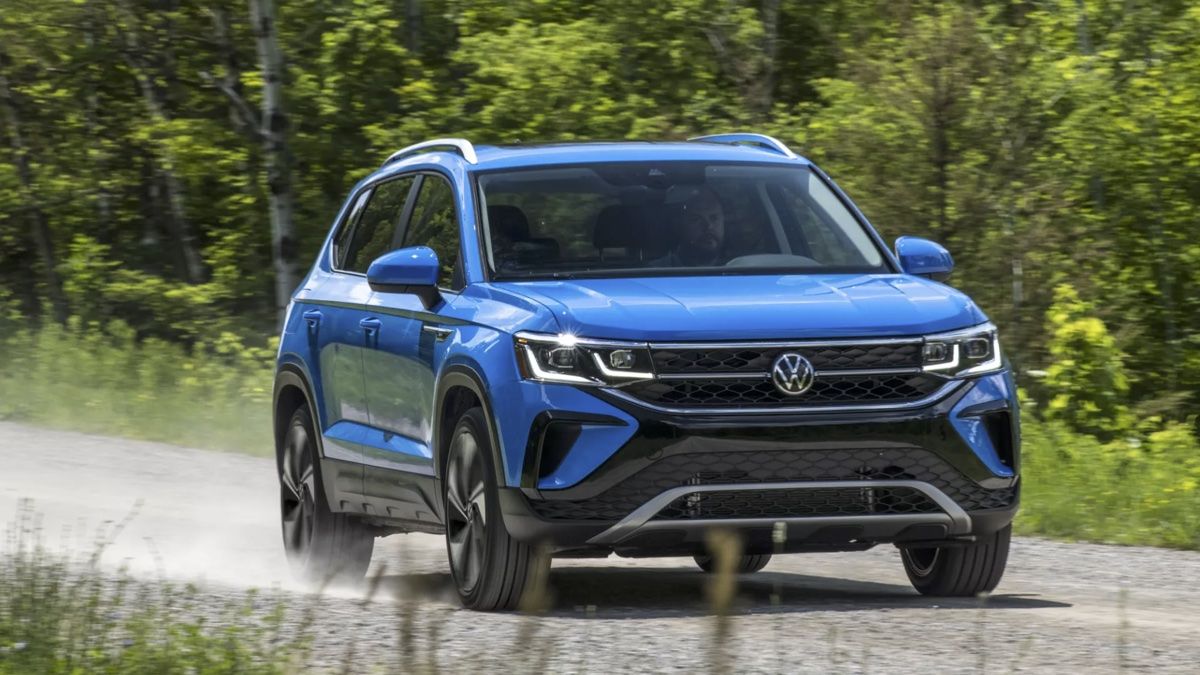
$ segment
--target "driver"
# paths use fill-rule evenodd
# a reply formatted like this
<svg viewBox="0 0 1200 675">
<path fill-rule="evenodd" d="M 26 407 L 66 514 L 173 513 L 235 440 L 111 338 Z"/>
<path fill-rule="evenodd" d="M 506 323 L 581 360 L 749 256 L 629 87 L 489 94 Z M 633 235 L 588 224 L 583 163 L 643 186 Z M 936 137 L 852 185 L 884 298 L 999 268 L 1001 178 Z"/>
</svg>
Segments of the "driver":
<svg viewBox="0 0 1200 675">
<path fill-rule="evenodd" d="M 681 204 L 675 219 L 677 242 L 673 249 L 663 258 L 654 261 L 654 266 L 671 267 L 689 266 L 696 267 L 721 265 L 724 261 L 722 254 L 725 236 L 725 219 L 720 200 L 714 191 L 706 187 L 690 197 Z"/>
</svg>

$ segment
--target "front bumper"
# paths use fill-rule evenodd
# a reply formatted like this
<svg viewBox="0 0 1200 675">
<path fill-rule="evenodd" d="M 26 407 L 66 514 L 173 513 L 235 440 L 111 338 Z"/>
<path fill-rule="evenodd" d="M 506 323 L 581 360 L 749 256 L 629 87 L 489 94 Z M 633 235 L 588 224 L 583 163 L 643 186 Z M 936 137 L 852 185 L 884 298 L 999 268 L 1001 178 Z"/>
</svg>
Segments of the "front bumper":
<svg viewBox="0 0 1200 675">
<path fill-rule="evenodd" d="M 741 532 L 748 552 L 856 549 L 886 542 L 950 542 L 989 534 L 1011 522 L 1018 507 L 1019 436 L 1015 396 L 1010 376 L 1005 373 L 969 380 L 941 401 L 921 409 L 863 413 L 702 415 L 657 413 L 601 391 L 594 395 L 620 412 L 612 416 L 557 411 L 539 417 L 531 429 L 520 485 L 500 491 L 505 527 L 518 539 L 547 543 L 560 552 L 636 555 L 688 554 L 703 551 L 705 532 L 716 525 Z M 637 425 L 627 441 L 583 479 L 563 489 L 546 489 L 546 477 L 572 453 L 580 434 L 571 428 L 626 425 L 629 418 Z"/>
</svg>

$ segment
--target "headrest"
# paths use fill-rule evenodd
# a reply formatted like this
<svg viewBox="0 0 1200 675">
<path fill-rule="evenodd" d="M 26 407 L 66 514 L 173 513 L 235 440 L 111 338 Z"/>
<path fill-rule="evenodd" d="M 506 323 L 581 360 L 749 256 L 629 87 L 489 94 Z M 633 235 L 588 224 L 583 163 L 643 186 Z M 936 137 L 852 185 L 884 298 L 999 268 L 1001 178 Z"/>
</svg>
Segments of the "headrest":
<svg viewBox="0 0 1200 675">
<path fill-rule="evenodd" d="M 643 219 L 641 211 L 638 207 L 621 205 L 611 205 L 601 210 L 597 216 L 594 228 L 593 239 L 594 246 L 599 249 L 630 247 L 635 245 L 635 234 L 639 221 Z"/>
<path fill-rule="evenodd" d="M 530 239 L 530 227 L 526 216 L 520 208 L 512 205 L 490 205 L 487 209 L 489 224 L 493 231 L 501 234 L 512 241 L 524 241 Z"/>
</svg>

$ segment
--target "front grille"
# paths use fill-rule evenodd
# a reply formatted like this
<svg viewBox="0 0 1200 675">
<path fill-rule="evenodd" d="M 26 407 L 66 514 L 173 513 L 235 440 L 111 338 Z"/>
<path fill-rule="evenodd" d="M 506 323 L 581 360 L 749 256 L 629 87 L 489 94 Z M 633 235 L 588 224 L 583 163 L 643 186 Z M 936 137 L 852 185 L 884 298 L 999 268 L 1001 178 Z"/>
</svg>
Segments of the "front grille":
<svg viewBox="0 0 1200 675">
<path fill-rule="evenodd" d="M 919 448 L 886 448 L 882 449 L 735 451 L 673 455 L 657 461 L 593 498 L 580 500 L 536 500 L 531 503 L 537 514 L 549 519 L 620 520 L 652 498 L 669 489 L 689 485 L 887 479 L 924 481 L 939 489 L 966 511 L 1012 506 L 1016 497 L 1016 488 L 990 490 L 979 486 L 932 452 Z M 778 513 L 771 517 L 787 517 L 788 513 Z"/>
<path fill-rule="evenodd" d="M 820 345 L 813 343 L 746 345 L 650 345 L 655 374 L 662 378 L 633 383 L 623 388 L 625 392 L 649 404 L 677 408 L 761 407 L 770 408 L 840 405 L 902 404 L 927 398 L 947 382 L 944 378 L 921 372 L 922 344 L 919 340 L 910 342 Z M 817 375 L 810 389 L 799 396 L 790 396 L 778 390 L 769 376 L 777 357 L 793 352 L 806 358 Z"/>
<path fill-rule="evenodd" d="M 689 408 L 744 406 L 781 407 L 889 403 L 903 403 L 919 400 L 936 392 L 947 381 L 937 376 L 925 374 L 907 375 L 881 375 L 828 376 L 815 379 L 810 389 L 801 395 L 792 396 L 782 393 L 771 380 L 760 377 L 756 379 L 706 379 L 701 377 L 683 380 L 649 380 L 626 386 L 624 391 L 648 403 L 663 406 Z"/>
<path fill-rule="evenodd" d="M 666 348 L 651 346 L 655 372 L 661 374 L 764 373 L 769 371 L 775 359 L 782 353 L 797 353 L 804 356 L 817 371 L 839 370 L 864 370 L 896 368 L 918 368 L 922 365 L 921 342 L 909 342 L 875 345 L 805 346 L 801 343 L 791 347 L 772 346 L 768 347 Z"/>
<path fill-rule="evenodd" d="M 735 519 L 795 517 L 810 517 L 936 513 L 941 510 L 928 496 L 916 489 L 904 487 L 881 488 L 846 488 L 743 490 L 700 492 L 680 497 L 656 515 L 654 520 Z"/>
</svg>

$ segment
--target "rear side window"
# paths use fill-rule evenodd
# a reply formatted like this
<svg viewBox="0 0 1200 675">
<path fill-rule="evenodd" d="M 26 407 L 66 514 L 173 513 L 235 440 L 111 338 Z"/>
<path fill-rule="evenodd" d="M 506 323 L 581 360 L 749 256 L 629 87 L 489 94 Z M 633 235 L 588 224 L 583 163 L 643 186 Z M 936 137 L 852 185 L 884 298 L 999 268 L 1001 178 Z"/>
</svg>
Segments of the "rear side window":
<svg viewBox="0 0 1200 675">
<path fill-rule="evenodd" d="M 394 238 L 404 210 L 405 203 L 416 177 L 408 176 L 382 183 L 375 187 L 368 201 L 353 226 L 348 246 L 340 254 L 339 266 L 342 270 L 365 274 L 372 261 L 394 248 Z"/>
<path fill-rule="evenodd" d="M 403 243 L 403 247 L 428 246 L 437 253 L 441 268 L 438 281 L 440 287 L 454 289 L 462 288 L 461 270 L 459 265 L 460 235 L 453 189 L 447 180 L 438 175 L 426 174 L 423 180 Z"/>
</svg>

